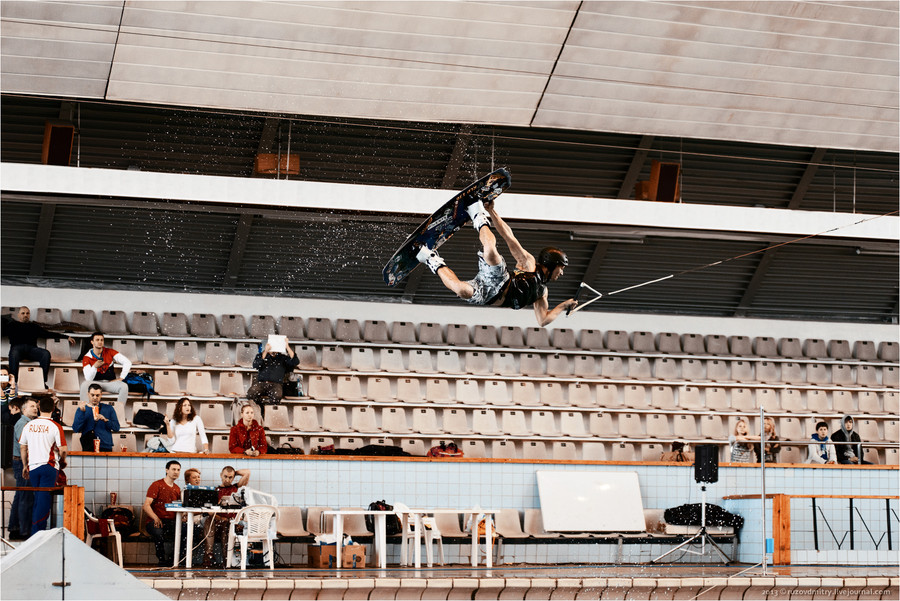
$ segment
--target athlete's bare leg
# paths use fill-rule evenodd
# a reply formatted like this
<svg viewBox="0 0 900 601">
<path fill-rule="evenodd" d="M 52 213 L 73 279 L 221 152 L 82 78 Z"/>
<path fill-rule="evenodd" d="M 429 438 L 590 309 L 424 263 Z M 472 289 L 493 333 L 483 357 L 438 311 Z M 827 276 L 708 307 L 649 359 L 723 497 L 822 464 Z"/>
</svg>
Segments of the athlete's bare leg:
<svg viewBox="0 0 900 601">
<path fill-rule="evenodd" d="M 433 273 L 439 276 L 443 284 L 461 299 L 468 300 L 474 295 L 474 289 L 468 282 L 460 280 L 453 271 L 444 262 L 435 251 L 423 247 L 417 256 L 419 260 L 431 269 Z M 482 254 L 488 265 L 495 266 L 501 264 L 502 258 L 496 247 L 496 239 L 490 228 L 489 216 L 480 202 L 470 206 L 469 210 L 479 234 L 479 239 L 482 245 Z"/>
</svg>

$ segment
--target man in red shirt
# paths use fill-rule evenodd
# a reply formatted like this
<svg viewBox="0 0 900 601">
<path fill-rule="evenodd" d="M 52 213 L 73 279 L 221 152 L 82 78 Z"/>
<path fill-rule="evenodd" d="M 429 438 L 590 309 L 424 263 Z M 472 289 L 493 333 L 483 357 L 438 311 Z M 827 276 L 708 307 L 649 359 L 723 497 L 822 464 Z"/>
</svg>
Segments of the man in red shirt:
<svg viewBox="0 0 900 601">
<path fill-rule="evenodd" d="M 166 472 L 164 478 L 153 482 L 148 489 L 143 507 L 143 514 L 147 520 L 146 529 L 153 540 L 158 563 L 161 567 L 171 565 L 173 561 L 172 556 L 165 553 L 165 542 L 172 542 L 174 546 L 175 530 L 175 514 L 166 509 L 165 504 L 180 501 L 182 492 L 176 482 L 181 472 L 181 464 L 173 459 L 166 464 Z"/>
<path fill-rule="evenodd" d="M 256 456 L 267 453 L 268 445 L 264 428 L 253 418 L 254 414 L 253 406 L 245 403 L 241 408 L 241 420 L 231 428 L 229 439 L 229 449 L 232 454 L 241 454 L 249 456 Z"/>
<path fill-rule="evenodd" d="M 235 517 L 236 513 L 219 513 L 210 515 L 204 526 L 205 548 L 204 567 L 224 567 L 224 554 L 228 551 L 226 546 L 230 521 Z M 220 503 L 224 497 L 232 495 L 237 492 L 240 487 L 249 485 L 250 469 L 235 470 L 232 466 L 225 466 L 220 473 L 222 485 L 217 487 L 218 498 Z M 214 561 L 214 549 L 216 540 L 221 540 L 223 552 L 223 562 L 219 563 Z M 237 475 L 238 480 L 234 481 Z"/>
</svg>

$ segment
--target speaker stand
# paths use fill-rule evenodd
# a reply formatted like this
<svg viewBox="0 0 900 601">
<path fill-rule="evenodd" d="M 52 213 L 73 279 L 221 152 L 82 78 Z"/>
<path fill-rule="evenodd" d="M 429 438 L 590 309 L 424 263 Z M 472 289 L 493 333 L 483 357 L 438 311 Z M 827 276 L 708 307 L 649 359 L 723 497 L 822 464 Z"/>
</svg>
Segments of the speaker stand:
<svg viewBox="0 0 900 601">
<path fill-rule="evenodd" d="M 683 542 L 651 561 L 650 563 L 655 563 L 677 551 L 683 549 L 685 553 L 701 556 L 706 555 L 706 546 L 707 544 L 720 555 L 725 564 L 731 563 L 731 560 L 718 544 L 713 540 L 706 527 L 706 487 L 705 483 L 700 483 L 701 495 L 701 525 L 698 532 Z M 697 543 L 700 542 L 700 552 L 686 547 L 688 547 Z"/>
</svg>

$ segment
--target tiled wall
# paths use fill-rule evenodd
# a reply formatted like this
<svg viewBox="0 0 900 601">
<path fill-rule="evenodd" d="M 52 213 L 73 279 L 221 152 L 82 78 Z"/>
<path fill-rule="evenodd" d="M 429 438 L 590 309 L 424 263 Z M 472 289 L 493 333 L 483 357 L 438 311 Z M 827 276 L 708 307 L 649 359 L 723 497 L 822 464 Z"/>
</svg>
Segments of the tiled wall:
<svg viewBox="0 0 900 601">
<path fill-rule="evenodd" d="M 183 470 L 193 466 L 201 470 L 204 484 L 219 484 L 218 473 L 225 464 L 252 469 L 251 487 L 276 495 L 280 505 L 344 507 L 362 507 L 377 499 L 404 503 L 410 506 L 466 508 L 476 505 L 490 509 L 515 508 L 519 510 L 540 507 L 535 471 L 637 471 L 644 508 L 664 508 L 701 501 L 691 466 L 503 463 L 499 462 L 351 460 L 311 459 L 223 459 L 194 456 L 179 457 Z M 67 473 L 70 483 L 85 486 L 85 503 L 98 509 L 108 504 L 108 491 L 117 491 L 120 503 L 141 506 L 149 483 L 162 477 L 168 456 L 152 457 L 72 456 Z M 897 469 L 767 468 L 766 473 L 766 493 L 837 495 L 896 495 Z M 757 562 L 762 550 L 759 500 L 721 501 L 725 495 L 759 494 L 760 471 L 757 467 L 719 467 L 719 482 L 707 486 L 707 500 L 745 517 L 738 555 L 740 561 Z M 597 562 L 616 561 L 616 545 L 509 545 L 504 561 L 564 562 Z M 807 499 L 796 499 L 792 505 L 793 549 L 798 552 L 813 549 L 811 515 Z M 884 501 L 858 502 L 858 507 L 877 540 L 885 528 Z M 857 519 L 856 538 L 860 563 L 878 562 L 888 543 L 882 540 L 878 551 Z M 656 546 L 625 545 L 622 550 L 623 562 L 648 561 L 666 549 Z M 845 501 L 823 504 L 839 539 L 847 529 Z M 820 530 L 820 549 L 837 549 L 829 537 Z M 896 550 L 898 525 L 894 520 L 892 545 Z M 469 550 L 464 547 L 450 552 L 466 558 Z M 304 561 L 296 555 L 304 550 L 291 550 L 292 561 Z M 771 537 L 771 519 L 767 510 L 766 530 Z M 844 562 L 854 563 L 854 557 L 846 551 Z M 891 503 L 897 513 L 897 501 Z"/>
</svg>

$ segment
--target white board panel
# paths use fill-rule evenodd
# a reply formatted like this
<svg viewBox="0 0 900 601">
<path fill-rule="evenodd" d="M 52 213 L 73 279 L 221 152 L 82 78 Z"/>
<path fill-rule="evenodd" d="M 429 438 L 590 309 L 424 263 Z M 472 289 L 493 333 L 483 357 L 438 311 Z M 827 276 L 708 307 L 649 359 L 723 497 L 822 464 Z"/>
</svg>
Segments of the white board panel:
<svg viewBox="0 0 900 601">
<path fill-rule="evenodd" d="M 580 471 L 576 472 L 536 471 L 544 529 L 553 532 L 644 532 L 645 528 L 642 503 L 637 472 L 614 472 Z"/>
</svg>

